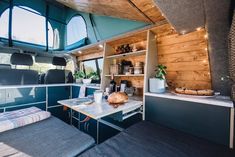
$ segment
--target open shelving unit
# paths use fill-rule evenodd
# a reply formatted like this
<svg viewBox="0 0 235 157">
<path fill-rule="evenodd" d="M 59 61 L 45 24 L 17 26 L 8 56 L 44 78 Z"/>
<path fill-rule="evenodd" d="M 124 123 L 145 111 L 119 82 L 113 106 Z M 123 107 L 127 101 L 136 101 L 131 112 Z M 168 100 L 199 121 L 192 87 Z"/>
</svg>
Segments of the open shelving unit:
<svg viewBox="0 0 235 157">
<path fill-rule="evenodd" d="M 142 50 L 138 51 L 132 52 L 127 53 L 114 55 L 108 56 L 107 55 L 106 59 L 113 59 L 117 58 L 128 57 L 132 56 L 133 57 L 138 56 L 145 55 L 146 51 L 147 50 Z"/>
</svg>

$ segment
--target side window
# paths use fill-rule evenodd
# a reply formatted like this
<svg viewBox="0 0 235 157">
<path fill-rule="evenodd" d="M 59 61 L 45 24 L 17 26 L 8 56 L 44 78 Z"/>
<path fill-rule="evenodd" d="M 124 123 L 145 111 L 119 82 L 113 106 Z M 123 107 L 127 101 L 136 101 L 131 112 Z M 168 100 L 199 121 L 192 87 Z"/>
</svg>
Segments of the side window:
<svg viewBox="0 0 235 157">
<path fill-rule="evenodd" d="M 27 7 L 19 7 L 15 6 L 13 7 L 12 24 L 12 39 L 18 41 L 45 46 L 46 46 L 46 28 L 45 30 L 46 22 L 45 17 L 40 15 L 41 14 L 32 9 Z M 49 22 L 48 24 L 49 28 L 48 32 L 49 38 L 48 44 L 49 42 L 49 47 L 53 47 L 53 31 L 51 26 Z"/>
<path fill-rule="evenodd" d="M 67 31 L 67 43 L 66 45 L 68 46 L 73 44 L 85 38 L 86 36 L 87 38 L 87 33 L 86 24 L 82 16 L 76 16 L 72 18 L 67 25 L 66 29 Z"/>
<path fill-rule="evenodd" d="M 92 79 L 93 77 L 93 81 L 91 82 L 96 83 L 100 83 L 101 79 L 102 68 L 103 64 L 103 58 L 98 58 L 100 59 L 96 59 L 85 61 L 82 62 L 82 66 L 83 70 L 85 73 L 87 77 L 93 76 Z"/>
<path fill-rule="evenodd" d="M 9 20 L 9 9 L 6 9 L 0 16 L 0 37 L 3 38 L 8 38 L 8 34 Z"/>
</svg>

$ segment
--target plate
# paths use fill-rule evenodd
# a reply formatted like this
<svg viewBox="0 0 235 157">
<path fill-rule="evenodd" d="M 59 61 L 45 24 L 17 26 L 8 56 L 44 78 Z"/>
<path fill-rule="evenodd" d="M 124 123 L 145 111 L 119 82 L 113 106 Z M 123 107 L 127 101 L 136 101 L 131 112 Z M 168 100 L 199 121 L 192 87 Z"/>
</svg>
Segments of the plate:
<svg viewBox="0 0 235 157">
<path fill-rule="evenodd" d="M 170 92 L 173 94 L 179 96 L 189 97 L 200 98 L 213 98 L 219 95 L 219 93 L 215 93 L 214 95 L 210 96 L 194 95 L 190 95 L 177 93 L 173 91 Z"/>
</svg>

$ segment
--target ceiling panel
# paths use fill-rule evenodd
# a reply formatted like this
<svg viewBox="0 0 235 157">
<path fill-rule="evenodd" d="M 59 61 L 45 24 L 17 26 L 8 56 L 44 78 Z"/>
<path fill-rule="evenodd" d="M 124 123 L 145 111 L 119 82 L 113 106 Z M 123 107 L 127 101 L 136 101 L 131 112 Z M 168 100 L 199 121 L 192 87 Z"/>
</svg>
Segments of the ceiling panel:
<svg viewBox="0 0 235 157">
<path fill-rule="evenodd" d="M 155 23 L 165 19 L 164 17 L 158 8 L 155 4 L 156 3 L 152 0 L 131 0 L 132 3 L 148 17 L 151 21 Z"/>
<path fill-rule="evenodd" d="M 133 6 L 128 0 L 56 0 L 59 2 L 73 9 L 84 12 L 91 13 L 99 15 L 109 16 L 121 18 L 125 18 L 127 19 L 141 21 L 146 22 L 150 22 L 150 20 L 143 15 L 139 10 L 134 7 Z"/>
</svg>

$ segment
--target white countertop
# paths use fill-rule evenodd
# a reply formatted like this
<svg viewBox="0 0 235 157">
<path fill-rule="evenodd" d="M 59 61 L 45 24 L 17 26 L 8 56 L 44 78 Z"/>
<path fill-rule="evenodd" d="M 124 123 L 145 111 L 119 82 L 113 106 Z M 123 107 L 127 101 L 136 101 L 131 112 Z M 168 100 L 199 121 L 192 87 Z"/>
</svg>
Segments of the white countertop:
<svg viewBox="0 0 235 157">
<path fill-rule="evenodd" d="M 231 97 L 226 96 L 222 96 L 206 97 L 201 97 L 186 95 L 178 95 L 168 92 L 160 94 L 152 93 L 147 92 L 147 93 L 143 94 L 146 96 L 150 96 L 163 98 L 179 100 L 184 101 L 200 103 L 205 104 L 218 106 L 225 107 L 233 108 L 235 106 L 230 98 Z"/>
<path fill-rule="evenodd" d="M 26 88 L 41 87 L 51 87 L 66 86 L 82 86 L 85 84 L 70 83 L 66 83 L 68 84 L 43 84 L 27 85 L 6 85 L 0 86 L 0 89 L 5 89 L 20 88 Z M 94 85 L 96 84 L 92 85 L 94 84 L 88 84 L 90 85 L 85 85 L 87 88 L 100 89 L 100 86 Z"/>
<path fill-rule="evenodd" d="M 115 108 L 111 105 L 104 99 L 103 98 L 103 102 L 101 104 L 97 104 L 94 102 L 90 104 L 86 105 L 84 104 L 80 104 L 80 102 L 78 102 L 78 98 L 74 98 L 76 99 L 70 99 L 58 101 L 58 103 L 68 107 L 74 110 L 90 117 L 94 119 L 99 119 L 106 116 L 119 112 L 123 112 L 133 110 L 139 108 L 143 105 L 143 102 L 141 101 L 128 100 L 128 102 L 124 104 L 119 106 L 120 107 Z"/>
</svg>

